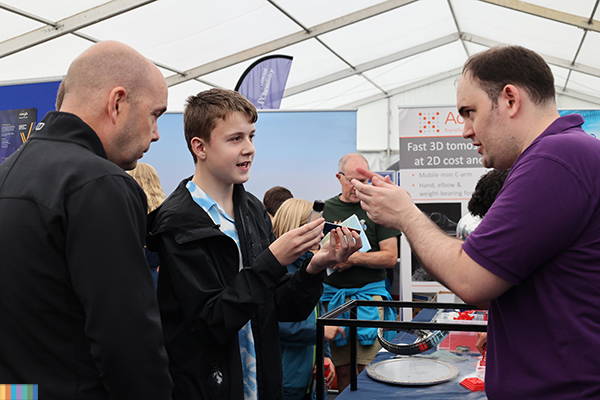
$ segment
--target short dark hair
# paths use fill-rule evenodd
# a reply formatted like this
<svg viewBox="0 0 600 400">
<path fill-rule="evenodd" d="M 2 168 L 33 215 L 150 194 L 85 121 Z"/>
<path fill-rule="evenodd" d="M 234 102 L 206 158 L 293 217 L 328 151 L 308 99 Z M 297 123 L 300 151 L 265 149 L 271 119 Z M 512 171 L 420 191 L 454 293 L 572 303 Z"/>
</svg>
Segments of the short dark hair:
<svg viewBox="0 0 600 400">
<path fill-rule="evenodd" d="M 492 101 L 494 106 L 497 106 L 498 97 L 507 83 L 524 88 L 535 104 L 543 104 L 549 101 L 554 101 L 556 95 L 553 74 L 545 60 L 535 52 L 520 46 L 497 46 L 468 58 L 463 69 L 463 75 L 470 73 L 476 80 Z"/>
<path fill-rule="evenodd" d="M 481 217 L 483 218 L 495 200 L 499 192 L 502 188 L 505 180 L 510 170 L 497 170 L 493 169 L 488 172 L 479 179 L 476 185 L 475 190 L 468 203 L 468 210 L 472 215 Z"/>
<path fill-rule="evenodd" d="M 290 190 L 284 187 L 280 186 L 275 186 L 265 192 L 263 199 L 263 203 L 271 216 L 274 216 L 281 205 L 284 202 L 288 199 L 293 198 L 293 196 Z"/>
<path fill-rule="evenodd" d="M 240 112 L 246 115 L 250 123 L 255 123 L 258 118 L 257 112 L 255 107 L 251 102 L 238 92 L 232 90 L 220 89 L 215 88 L 201 92 L 196 95 L 187 98 L 184 113 L 184 129 L 186 142 L 195 162 L 197 161 L 196 155 L 192 152 L 191 141 L 195 136 L 206 141 L 210 141 L 212 131 L 215 127 L 217 119 L 225 119 L 231 114 L 235 112 Z"/>
</svg>

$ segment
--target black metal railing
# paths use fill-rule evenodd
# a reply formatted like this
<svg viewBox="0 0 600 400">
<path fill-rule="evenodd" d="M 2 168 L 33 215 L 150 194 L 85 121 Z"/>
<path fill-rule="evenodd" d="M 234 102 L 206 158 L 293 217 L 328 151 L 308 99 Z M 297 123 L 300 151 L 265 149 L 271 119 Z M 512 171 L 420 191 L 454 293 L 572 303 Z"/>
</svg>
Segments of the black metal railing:
<svg viewBox="0 0 600 400">
<path fill-rule="evenodd" d="M 475 306 L 458 303 L 433 303 L 374 300 L 351 300 L 329 312 L 317 319 L 317 346 L 316 351 L 317 369 L 316 373 L 317 381 L 317 388 L 323 388 L 325 384 L 324 379 L 324 326 L 349 326 L 350 362 L 350 390 L 357 391 L 357 327 L 373 327 L 397 330 L 420 329 L 450 331 L 486 332 L 487 326 L 482 324 L 440 323 L 436 322 L 404 321 L 358 320 L 356 308 L 360 306 L 387 307 L 400 309 L 405 308 L 417 308 L 475 310 L 480 309 Z M 316 390 L 316 400 L 324 400 L 324 394 L 323 390 Z M 351 319 L 343 319 L 337 318 L 349 310 Z"/>
</svg>

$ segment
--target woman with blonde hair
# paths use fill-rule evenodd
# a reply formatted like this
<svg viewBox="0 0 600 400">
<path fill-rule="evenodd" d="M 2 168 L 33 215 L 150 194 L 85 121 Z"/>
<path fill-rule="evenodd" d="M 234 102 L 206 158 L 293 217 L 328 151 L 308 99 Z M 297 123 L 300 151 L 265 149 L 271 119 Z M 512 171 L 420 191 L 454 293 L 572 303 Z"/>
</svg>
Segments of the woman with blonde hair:
<svg viewBox="0 0 600 400">
<path fill-rule="evenodd" d="M 284 201 L 276 213 L 273 222 L 273 230 L 276 237 L 279 237 L 288 231 L 299 227 L 307 223 L 312 209 L 312 203 L 303 199 L 291 198 Z"/>
<path fill-rule="evenodd" d="M 143 190 L 147 196 L 148 212 L 149 213 L 155 209 L 165 200 L 166 196 L 163 190 L 156 170 L 149 164 L 138 162 L 136 167 L 132 170 L 126 172 L 133 177 Z"/>
<path fill-rule="evenodd" d="M 313 373 L 316 363 L 316 320 L 324 311 L 323 306 L 319 303 L 307 319 L 299 322 L 279 322 L 281 355 L 282 355 L 284 395 L 284 400 L 295 400 L 310 399 L 312 395 Z M 280 206 L 273 219 L 273 228 L 275 235 L 279 237 L 290 230 L 300 227 L 308 222 L 312 208 L 312 203 L 304 199 L 290 198 Z M 332 340 L 338 332 L 344 333 L 343 328 L 334 326 L 325 326 L 325 333 L 326 342 L 325 349 L 325 362 L 330 364 L 330 371 L 326 378 L 328 389 L 332 386 L 335 376 L 335 370 L 331 361 L 328 340 Z M 305 260 L 309 259 L 318 248 L 306 253 L 293 263 L 287 266 L 288 272 L 295 273 L 302 265 Z"/>
<path fill-rule="evenodd" d="M 150 213 L 155 209 L 165 200 L 166 196 L 163 190 L 156 170 L 149 164 L 138 162 L 136 167 L 134 169 L 126 172 L 140 185 L 146 195 L 148 208 L 147 212 Z M 159 257 L 157 253 L 149 250 L 145 247 L 146 258 L 152 274 L 156 288 L 158 279 L 159 261 Z"/>
</svg>

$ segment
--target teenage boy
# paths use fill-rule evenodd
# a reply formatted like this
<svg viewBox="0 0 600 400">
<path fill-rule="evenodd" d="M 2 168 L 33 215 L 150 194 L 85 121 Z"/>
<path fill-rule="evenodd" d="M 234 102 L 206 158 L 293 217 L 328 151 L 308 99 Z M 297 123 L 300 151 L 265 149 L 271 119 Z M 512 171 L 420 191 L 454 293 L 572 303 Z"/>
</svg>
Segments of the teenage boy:
<svg viewBox="0 0 600 400">
<path fill-rule="evenodd" d="M 159 252 L 161 261 L 158 288 L 158 297 L 167 351 L 170 359 L 170 370 L 174 383 L 173 399 L 282 399 L 282 371 L 278 335 L 278 321 L 298 321 L 306 318 L 319 300 L 324 269 L 346 259 L 362 246 L 358 236 L 345 229 L 336 231 L 335 244 L 325 246 L 294 275 L 287 275 L 286 267 L 319 242 L 324 221 L 320 219 L 285 234 L 275 241 L 269 216 L 260 200 L 245 191 L 242 184 L 248 180 L 250 167 L 255 153 L 253 141 L 257 116 L 255 107 L 236 91 L 212 89 L 188 98 L 184 114 L 184 129 L 187 144 L 195 163 L 194 177 L 184 180 L 162 205 L 150 217 L 149 245 Z"/>
</svg>

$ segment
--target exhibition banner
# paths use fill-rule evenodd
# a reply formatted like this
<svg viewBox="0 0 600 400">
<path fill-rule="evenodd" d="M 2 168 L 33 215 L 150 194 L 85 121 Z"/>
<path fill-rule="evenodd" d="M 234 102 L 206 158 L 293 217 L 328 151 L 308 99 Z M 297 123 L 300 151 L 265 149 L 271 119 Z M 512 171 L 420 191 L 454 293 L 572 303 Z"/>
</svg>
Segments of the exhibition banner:
<svg viewBox="0 0 600 400">
<path fill-rule="evenodd" d="M 400 137 L 399 156 L 399 167 L 400 185 L 409 191 L 414 200 L 456 200 L 461 201 L 469 199 L 480 176 L 485 172 L 480 155 L 470 141 L 462 138 L 461 134 L 463 130 L 464 122 L 454 106 L 403 108 L 399 110 Z"/>
<path fill-rule="evenodd" d="M 455 106 L 439 106 L 435 107 L 399 108 L 399 185 L 408 191 L 418 207 L 449 236 L 455 236 L 457 223 L 463 215 L 467 213 L 467 204 L 479 179 L 486 171 L 482 164 L 482 160 L 471 140 L 464 139 L 462 135 L 464 123 Z M 400 298 L 405 301 L 413 301 L 413 293 L 424 294 L 434 294 L 448 289 L 434 280 L 422 267 L 412 252 L 409 243 L 403 235 L 400 242 L 400 271 L 401 279 Z M 412 319 L 411 310 L 404 310 L 402 318 L 408 320 Z"/>
<path fill-rule="evenodd" d="M 253 103 L 257 109 L 279 109 L 291 67 L 292 57 L 283 55 L 272 55 L 260 59 L 251 65 L 242 75 L 235 88 L 235 89 Z"/>
<path fill-rule="evenodd" d="M 579 114 L 583 116 L 585 122 L 582 126 L 582 129 L 591 136 L 600 139 L 600 110 L 596 110 L 590 109 L 584 110 L 569 109 L 565 110 L 559 110 L 559 114 L 562 116 L 570 114 Z"/>
<path fill-rule="evenodd" d="M 0 150 L 0 164 L 18 149 L 21 145 L 27 141 L 36 122 L 36 108 L 24 108 L 26 109 L 4 110 L 0 110 L 1 141 Z"/>
</svg>

